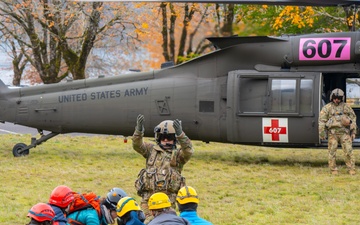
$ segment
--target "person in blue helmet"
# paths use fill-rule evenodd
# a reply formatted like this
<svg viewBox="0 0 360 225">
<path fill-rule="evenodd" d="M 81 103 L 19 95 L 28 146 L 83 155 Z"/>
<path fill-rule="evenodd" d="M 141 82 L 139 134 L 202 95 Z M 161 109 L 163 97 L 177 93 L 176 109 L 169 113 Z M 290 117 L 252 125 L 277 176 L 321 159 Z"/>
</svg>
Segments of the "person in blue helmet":
<svg viewBox="0 0 360 225">
<path fill-rule="evenodd" d="M 120 188 L 115 187 L 109 191 L 106 198 L 104 202 L 104 205 L 114 214 L 116 211 L 119 200 L 127 196 L 126 192 Z M 121 224 L 121 220 L 118 216 L 117 219 L 117 224 Z"/>
</svg>

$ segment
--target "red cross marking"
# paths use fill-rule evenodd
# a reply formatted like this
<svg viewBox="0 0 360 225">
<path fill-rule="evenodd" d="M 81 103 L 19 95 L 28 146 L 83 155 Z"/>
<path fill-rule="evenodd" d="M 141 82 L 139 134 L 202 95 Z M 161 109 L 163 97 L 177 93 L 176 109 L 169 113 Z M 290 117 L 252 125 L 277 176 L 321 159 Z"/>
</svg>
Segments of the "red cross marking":
<svg viewBox="0 0 360 225">
<path fill-rule="evenodd" d="M 271 134 L 272 136 L 272 141 L 279 141 L 280 139 L 280 134 L 286 134 L 287 132 L 286 127 L 279 127 L 279 120 L 277 119 L 272 119 L 271 122 L 271 126 L 264 126 L 264 133 L 267 134 Z"/>
</svg>

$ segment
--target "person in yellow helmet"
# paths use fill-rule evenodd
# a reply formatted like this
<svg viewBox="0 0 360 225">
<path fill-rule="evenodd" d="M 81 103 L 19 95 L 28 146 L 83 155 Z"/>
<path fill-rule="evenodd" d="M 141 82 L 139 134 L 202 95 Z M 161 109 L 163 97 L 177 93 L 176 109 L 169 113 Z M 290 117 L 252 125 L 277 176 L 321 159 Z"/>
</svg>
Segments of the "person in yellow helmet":
<svg viewBox="0 0 360 225">
<path fill-rule="evenodd" d="M 152 219 L 147 203 L 151 195 L 157 192 L 161 192 L 165 193 L 170 197 L 171 205 L 176 210 L 176 195 L 180 188 L 185 185 L 185 179 L 181 174 L 184 166 L 190 159 L 194 151 L 192 145 L 191 141 L 182 130 L 182 125 L 181 121 L 177 119 L 173 120 L 166 120 L 157 125 L 154 129 L 156 143 L 143 142 L 144 130 L 145 132 L 144 125 L 145 120 L 144 115 L 138 115 L 135 131 L 132 137 L 132 141 L 133 149 L 140 154 L 146 159 L 146 167 L 139 172 L 137 180 L 135 182 L 135 186 L 138 195 L 142 197 L 140 205 L 146 217 L 146 223 Z M 176 147 L 179 143 L 180 148 Z"/>
<path fill-rule="evenodd" d="M 169 198 L 165 193 L 159 192 L 152 195 L 151 196 L 148 202 L 148 207 L 154 219 L 149 222 L 148 225 L 156 225 L 160 224 L 165 225 L 190 225 L 189 221 L 176 215 L 176 213 L 171 207 L 171 203 Z"/>
<path fill-rule="evenodd" d="M 196 191 L 193 187 L 189 186 L 184 186 L 186 187 L 182 187 L 179 191 L 176 199 L 177 203 L 180 213 L 180 217 L 187 219 L 190 223 L 192 225 L 211 225 L 213 224 L 204 219 L 199 217 L 197 214 L 197 209 L 199 201 L 198 195 Z"/>
<path fill-rule="evenodd" d="M 145 215 L 144 215 L 135 199 L 131 197 L 122 197 L 117 204 L 117 206 L 116 211 L 119 218 L 117 221 L 118 221 L 117 225 L 144 225 L 143 221 L 145 220 Z"/>
</svg>

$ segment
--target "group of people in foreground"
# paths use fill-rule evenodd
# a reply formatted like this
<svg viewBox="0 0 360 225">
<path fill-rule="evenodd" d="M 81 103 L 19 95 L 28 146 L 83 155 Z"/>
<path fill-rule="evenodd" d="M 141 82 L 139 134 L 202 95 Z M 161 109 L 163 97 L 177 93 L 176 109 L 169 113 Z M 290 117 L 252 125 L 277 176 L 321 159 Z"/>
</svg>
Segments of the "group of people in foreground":
<svg viewBox="0 0 360 225">
<path fill-rule="evenodd" d="M 120 188 L 114 188 L 110 190 L 105 198 L 99 200 L 99 206 L 100 210 L 90 204 L 86 207 L 73 211 L 73 205 L 75 202 L 76 194 L 68 187 L 64 185 L 60 185 L 53 190 L 50 196 L 48 203 L 38 203 L 31 208 L 27 215 L 30 219 L 29 225 L 104 225 L 117 223 L 119 225 L 145 225 L 145 216 L 139 205 L 135 199 L 129 196 Z M 178 216 L 175 210 L 171 207 L 171 203 L 169 198 L 165 193 L 161 192 L 154 193 L 150 198 L 148 204 L 148 209 L 154 218 L 147 224 L 152 225 L 158 224 L 179 225 L 211 225 L 213 224 L 199 217 L 197 211 L 199 200 L 196 190 L 190 186 L 186 186 L 180 189 L 176 198 L 177 204 L 180 214 Z"/>
<path fill-rule="evenodd" d="M 114 188 L 109 191 L 106 197 L 102 199 L 94 197 L 90 198 L 90 194 L 86 195 L 73 192 L 69 187 L 62 185 L 57 187 L 52 191 L 48 203 L 39 203 L 33 206 L 29 211 L 28 216 L 31 220 L 28 225 L 104 225 L 117 223 L 119 225 L 141 225 L 145 224 L 154 225 L 158 224 L 171 225 L 212 225 L 212 223 L 201 218 L 197 214 L 197 210 L 199 199 L 196 191 L 193 187 L 185 185 L 185 179 L 181 174 L 183 167 L 190 159 L 194 151 L 190 140 L 185 134 L 182 129 L 182 125 L 180 120 L 165 120 L 155 127 L 154 131 L 156 144 L 143 142 L 145 117 L 140 114 L 137 118 L 135 130 L 132 139 L 133 148 L 146 159 L 146 167 L 140 171 L 135 182 L 135 187 L 138 195 L 142 198 L 139 205 L 135 199 L 129 196 L 120 188 Z M 178 217 L 176 212 L 176 205 L 180 213 Z M 81 201 L 85 206 L 77 207 Z M 181 146 L 178 150 L 177 143 Z"/>
</svg>

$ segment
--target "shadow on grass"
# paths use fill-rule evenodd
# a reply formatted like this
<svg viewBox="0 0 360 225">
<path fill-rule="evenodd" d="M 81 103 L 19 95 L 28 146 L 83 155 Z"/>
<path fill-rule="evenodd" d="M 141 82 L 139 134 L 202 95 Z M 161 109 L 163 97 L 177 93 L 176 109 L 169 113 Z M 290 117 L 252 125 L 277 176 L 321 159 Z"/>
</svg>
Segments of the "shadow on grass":
<svg viewBox="0 0 360 225">
<path fill-rule="evenodd" d="M 192 158 L 197 160 L 201 160 L 206 162 L 213 161 L 217 161 L 229 163 L 242 164 L 261 164 L 283 166 L 291 166 L 300 165 L 310 167 L 322 167 L 327 166 L 328 162 L 327 163 L 327 158 L 322 159 L 318 158 L 312 158 L 300 156 L 301 157 L 292 156 L 290 152 L 288 156 L 269 155 L 263 154 L 249 154 L 245 153 L 231 154 L 225 154 L 221 152 L 197 152 Z M 344 160 L 338 160 L 338 165 L 345 165 Z"/>
</svg>

